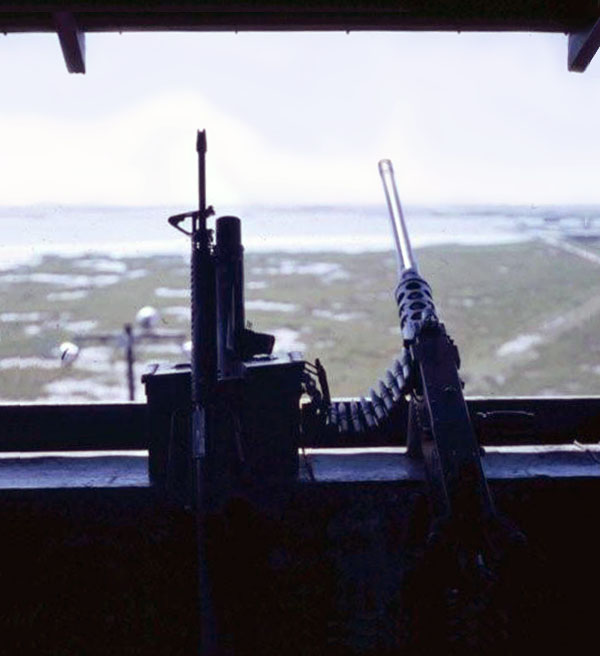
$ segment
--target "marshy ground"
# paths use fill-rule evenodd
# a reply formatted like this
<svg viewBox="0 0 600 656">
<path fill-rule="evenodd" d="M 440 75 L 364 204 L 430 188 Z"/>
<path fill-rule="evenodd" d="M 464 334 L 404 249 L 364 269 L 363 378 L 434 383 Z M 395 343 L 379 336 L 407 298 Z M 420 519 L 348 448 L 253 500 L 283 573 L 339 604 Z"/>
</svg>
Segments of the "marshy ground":
<svg viewBox="0 0 600 656">
<path fill-rule="evenodd" d="M 421 270 L 432 286 L 440 315 L 462 354 L 462 372 L 468 395 L 600 394 L 600 262 L 557 243 L 538 241 L 488 246 L 433 246 L 417 251 Z M 119 330 L 145 305 L 155 306 L 161 313 L 159 328 L 189 332 L 189 269 L 186 259 L 176 254 L 115 258 L 101 253 L 69 257 L 51 256 L 0 271 L 0 291 L 3 300 L 0 315 L 0 393 L 1 401 L 61 401 L 126 400 L 123 351 L 120 347 L 86 346 L 73 366 L 61 367 L 57 346 L 65 340 L 77 342 L 78 335 Z M 384 372 L 401 347 L 393 290 L 396 282 L 395 259 L 392 253 L 246 253 L 246 317 L 255 329 L 276 334 L 276 349 L 303 351 L 307 359 L 320 358 L 328 372 L 334 396 L 364 394 Z M 187 359 L 177 342 L 140 346 L 137 351 L 136 378 L 140 377 L 150 362 L 181 362 Z M 598 248 L 584 246 L 584 251 L 598 254 Z M 137 398 L 143 399 L 143 391 L 138 384 Z"/>
</svg>

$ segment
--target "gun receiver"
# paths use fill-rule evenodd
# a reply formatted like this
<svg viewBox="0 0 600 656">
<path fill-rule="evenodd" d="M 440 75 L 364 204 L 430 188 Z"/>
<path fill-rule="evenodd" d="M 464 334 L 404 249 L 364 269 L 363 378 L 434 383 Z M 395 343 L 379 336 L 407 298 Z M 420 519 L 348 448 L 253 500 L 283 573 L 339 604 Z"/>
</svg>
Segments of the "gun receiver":
<svg viewBox="0 0 600 656">
<path fill-rule="evenodd" d="M 495 515 L 494 505 L 480 461 L 480 449 L 471 423 L 458 372 L 460 364 L 458 350 L 438 318 L 430 286 L 419 273 L 417 262 L 413 253 L 395 182 L 392 162 L 383 159 L 379 164 L 379 171 L 383 182 L 396 248 L 398 268 L 398 284 L 395 292 L 405 352 L 401 359 L 410 366 L 404 368 L 402 392 L 410 398 L 410 418 L 407 440 L 409 455 L 423 458 L 429 487 L 434 533 L 438 527 L 460 524 L 462 533 L 466 527 L 470 534 L 469 543 L 482 541 L 474 550 L 473 556 L 480 561 L 484 540 L 475 536 Z"/>
</svg>

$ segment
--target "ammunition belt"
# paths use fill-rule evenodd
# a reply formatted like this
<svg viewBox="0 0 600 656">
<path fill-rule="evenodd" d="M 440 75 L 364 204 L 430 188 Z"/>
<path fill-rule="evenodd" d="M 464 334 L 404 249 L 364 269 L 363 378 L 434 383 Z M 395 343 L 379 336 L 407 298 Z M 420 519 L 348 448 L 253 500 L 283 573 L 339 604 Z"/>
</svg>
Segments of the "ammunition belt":
<svg viewBox="0 0 600 656">
<path fill-rule="evenodd" d="M 371 388 L 368 397 L 362 396 L 357 400 L 337 400 L 331 401 L 326 410 L 325 422 L 328 428 L 341 434 L 350 433 L 356 434 L 375 430 L 387 421 L 389 416 L 399 404 L 403 402 L 405 395 L 409 392 L 411 376 L 411 367 L 408 352 L 404 349 L 400 357 L 396 359 L 376 385 L 377 389 Z"/>
</svg>

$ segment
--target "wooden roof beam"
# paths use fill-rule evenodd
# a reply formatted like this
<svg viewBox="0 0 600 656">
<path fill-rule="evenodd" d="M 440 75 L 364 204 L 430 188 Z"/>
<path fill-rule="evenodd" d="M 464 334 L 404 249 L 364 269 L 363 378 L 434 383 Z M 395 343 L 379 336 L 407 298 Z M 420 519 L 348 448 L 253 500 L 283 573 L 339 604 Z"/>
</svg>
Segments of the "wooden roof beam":
<svg viewBox="0 0 600 656">
<path fill-rule="evenodd" d="M 583 30 L 569 34 L 568 43 L 568 67 L 569 71 L 578 72 L 584 72 L 596 53 L 600 45 L 600 17 L 595 23 Z"/>
<path fill-rule="evenodd" d="M 79 27 L 76 18 L 72 12 L 54 12 L 53 17 L 64 58 L 69 73 L 85 73 L 85 34 Z"/>
</svg>

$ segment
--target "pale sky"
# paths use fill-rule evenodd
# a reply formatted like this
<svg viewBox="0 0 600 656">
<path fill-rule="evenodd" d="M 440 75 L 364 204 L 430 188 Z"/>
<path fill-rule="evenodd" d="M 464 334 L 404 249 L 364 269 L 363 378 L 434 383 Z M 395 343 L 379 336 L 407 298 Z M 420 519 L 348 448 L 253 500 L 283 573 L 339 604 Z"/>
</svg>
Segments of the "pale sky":
<svg viewBox="0 0 600 656">
<path fill-rule="evenodd" d="M 204 127 L 208 135 L 208 199 L 216 205 L 261 204 L 382 203 L 382 191 L 376 168 L 379 158 L 393 159 L 402 197 L 408 203 L 600 203 L 600 131 L 600 55 L 583 75 L 567 72 L 565 35 L 515 34 L 365 33 L 232 34 L 161 34 L 87 35 L 87 75 L 67 74 L 56 35 L 0 35 L 0 205 L 37 203 L 174 204 L 193 207 L 196 201 L 195 130 Z"/>
</svg>

